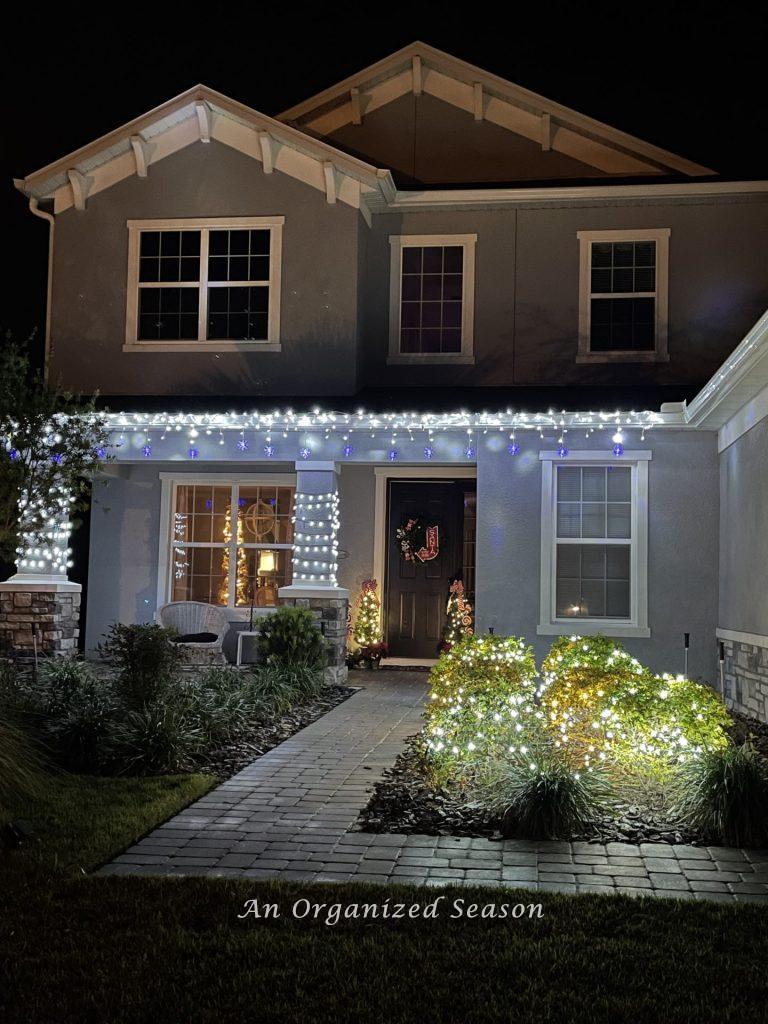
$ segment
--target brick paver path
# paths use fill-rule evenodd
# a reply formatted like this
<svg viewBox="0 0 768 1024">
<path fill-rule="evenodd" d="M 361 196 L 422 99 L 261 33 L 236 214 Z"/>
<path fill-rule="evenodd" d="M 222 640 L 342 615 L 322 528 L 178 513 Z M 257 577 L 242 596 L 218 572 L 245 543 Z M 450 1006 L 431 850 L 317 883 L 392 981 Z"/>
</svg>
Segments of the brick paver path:
<svg viewBox="0 0 768 1024">
<path fill-rule="evenodd" d="M 425 676 L 411 672 L 356 673 L 353 682 L 365 687 L 342 704 L 232 777 L 100 870 L 100 874 L 189 874 L 330 881 L 406 882 L 419 885 L 476 884 L 574 892 L 609 892 L 717 900 L 768 902 L 768 851 L 652 844 L 508 841 L 412 835 L 349 833 L 374 784 L 394 761 L 406 738 L 418 730 L 426 687 Z"/>
</svg>

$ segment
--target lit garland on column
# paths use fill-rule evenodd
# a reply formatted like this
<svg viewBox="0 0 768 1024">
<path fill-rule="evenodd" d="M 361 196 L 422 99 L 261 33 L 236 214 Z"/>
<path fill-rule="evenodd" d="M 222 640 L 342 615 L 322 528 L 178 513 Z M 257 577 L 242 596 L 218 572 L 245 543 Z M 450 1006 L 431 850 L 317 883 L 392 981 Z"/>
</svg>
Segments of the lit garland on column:
<svg viewBox="0 0 768 1024">
<path fill-rule="evenodd" d="M 44 497 L 31 504 L 23 495 L 19 501 L 20 521 L 19 525 L 18 568 L 21 573 L 45 574 L 66 576 L 67 568 L 73 564 L 70 558 L 69 537 L 71 532 L 70 507 L 74 499 L 61 485 L 57 485 Z M 32 526 L 43 519 L 45 524 L 42 528 Z"/>
<path fill-rule="evenodd" d="M 293 577 L 294 582 L 311 583 L 328 586 L 337 586 L 338 546 L 337 536 L 340 523 L 338 516 L 339 498 L 335 491 L 316 494 L 296 491 L 294 499 L 294 522 Z"/>
</svg>

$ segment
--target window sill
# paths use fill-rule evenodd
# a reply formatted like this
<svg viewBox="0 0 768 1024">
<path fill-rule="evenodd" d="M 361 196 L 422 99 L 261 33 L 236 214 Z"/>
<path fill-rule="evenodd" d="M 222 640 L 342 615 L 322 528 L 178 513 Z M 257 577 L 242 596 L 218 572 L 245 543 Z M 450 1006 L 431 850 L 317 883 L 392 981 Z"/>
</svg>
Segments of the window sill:
<svg viewBox="0 0 768 1024">
<path fill-rule="evenodd" d="M 123 352 L 135 353 L 166 352 L 205 353 L 220 352 L 262 352 L 275 353 L 281 351 L 281 344 L 277 342 L 197 341 L 147 341 L 143 342 L 125 343 L 122 348 Z"/>
<path fill-rule="evenodd" d="M 537 635 L 544 636 L 589 636 L 600 635 L 618 638 L 648 638 L 652 635 L 649 627 L 641 627 L 630 623 L 624 624 L 618 623 L 614 620 L 575 620 L 541 624 L 537 626 Z"/>
<path fill-rule="evenodd" d="M 618 351 L 612 352 L 579 353 L 576 357 L 576 364 L 634 363 L 664 363 L 670 360 L 669 354 L 665 352 L 637 351 Z"/>
<path fill-rule="evenodd" d="M 472 353 L 416 353 L 412 354 L 406 354 L 388 355 L 387 364 L 392 365 L 435 364 L 475 364 L 475 359 Z"/>
</svg>

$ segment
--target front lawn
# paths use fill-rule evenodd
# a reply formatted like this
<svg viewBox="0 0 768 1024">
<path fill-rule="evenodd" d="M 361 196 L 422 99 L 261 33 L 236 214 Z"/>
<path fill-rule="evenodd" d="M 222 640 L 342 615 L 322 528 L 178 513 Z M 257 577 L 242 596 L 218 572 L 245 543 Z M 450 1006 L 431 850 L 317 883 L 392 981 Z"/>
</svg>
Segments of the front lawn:
<svg viewBox="0 0 768 1024">
<path fill-rule="evenodd" d="M 199 878 L 87 877 L 83 874 L 204 791 L 212 781 L 204 776 L 122 779 L 57 778 L 47 787 L 46 798 L 24 812 L 42 829 L 40 843 L 13 852 L 2 861 L 3 913 L 0 922 L 0 1018 L 5 1022 L 103 1024 L 224 1021 L 317 1022 L 373 1021 L 466 1024 L 513 1020 L 667 1024 L 762 1021 L 768 992 L 766 911 L 760 907 L 588 895 L 569 897 L 553 893 L 474 888 L 429 889 L 275 883 Z M 343 921 L 335 926 L 292 919 L 291 905 L 301 897 L 316 903 L 427 902 L 444 895 L 438 920 Z M 542 903 L 541 920 L 453 920 L 448 916 L 455 898 L 471 903 Z M 279 920 L 237 919 L 247 898 L 280 904 Z"/>
</svg>

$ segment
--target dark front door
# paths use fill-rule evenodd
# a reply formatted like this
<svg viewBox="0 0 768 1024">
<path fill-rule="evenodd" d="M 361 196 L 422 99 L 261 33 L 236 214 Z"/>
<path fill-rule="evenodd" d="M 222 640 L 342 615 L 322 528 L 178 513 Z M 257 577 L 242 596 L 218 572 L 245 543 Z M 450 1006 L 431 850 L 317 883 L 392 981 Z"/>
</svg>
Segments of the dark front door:
<svg viewBox="0 0 768 1024">
<path fill-rule="evenodd" d="M 391 658 L 436 659 L 443 632 L 450 581 L 462 571 L 464 504 L 467 481 L 431 480 L 427 482 L 390 481 L 388 499 L 386 606 L 386 637 Z M 418 517 L 430 524 L 437 524 L 439 532 L 439 554 L 433 560 L 410 562 L 403 558 L 396 539 L 396 530 L 409 519 Z"/>
</svg>

